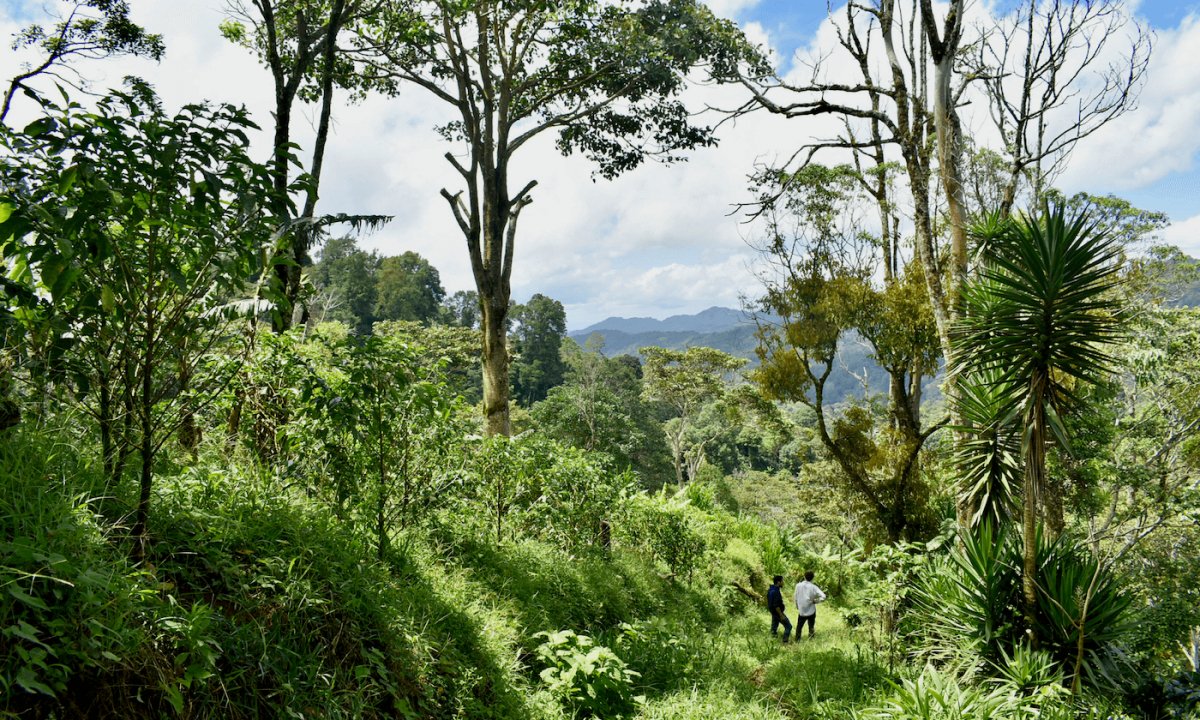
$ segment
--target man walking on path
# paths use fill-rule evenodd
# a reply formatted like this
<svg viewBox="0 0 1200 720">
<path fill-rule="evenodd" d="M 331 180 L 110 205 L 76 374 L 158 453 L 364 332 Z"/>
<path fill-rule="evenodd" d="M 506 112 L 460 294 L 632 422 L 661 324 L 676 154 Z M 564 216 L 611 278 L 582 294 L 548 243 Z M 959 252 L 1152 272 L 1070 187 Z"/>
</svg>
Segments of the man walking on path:
<svg viewBox="0 0 1200 720">
<path fill-rule="evenodd" d="M 796 629 L 796 638 L 799 639 L 806 622 L 808 623 L 809 637 L 813 636 L 814 632 L 816 612 L 816 604 L 827 599 L 824 592 L 812 582 L 815 574 L 811 571 L 807 571 L 804 576 L 804 580 L 798 583 L 795 590 L 794 599 L 798 614 L 798 619 Z"/>
<path fill-rule="evenodd" d="M 773 583 L 768 590 L 767 597 L 768 608 L 772 617 L 771 632 L 773 636 L 777 634 L 778 627 L 781 623 L 784 628 L 782 643 L 788 643 L 792 629 L 792 625 L 784 613 L 785 607 L 781 590 L 783 579 L 782 575 L 775 575 L 773 579 Z"/>
</svg>

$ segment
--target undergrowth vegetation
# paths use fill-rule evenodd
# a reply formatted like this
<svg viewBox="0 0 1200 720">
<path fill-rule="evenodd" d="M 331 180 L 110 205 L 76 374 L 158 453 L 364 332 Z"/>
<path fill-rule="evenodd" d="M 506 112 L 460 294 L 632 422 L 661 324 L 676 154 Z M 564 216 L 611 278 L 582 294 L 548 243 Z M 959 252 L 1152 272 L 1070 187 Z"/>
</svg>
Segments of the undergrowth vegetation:
<svg viewBox="0 0 1200 720">
<path fill-rule="evenodd" d="M 520 522 L 498 543 L 490 519 L 451 501 L 420 525 L 393 531 L 381 559 L 371 523 L 340 521 L 323 500 L 223 446 L 203 447 L 195 463 L 161 468 L 147 557 L 131 563 L 125 538 L 132 498 L 100 494 L 105 480 L 64 430 L 51 428 L 13 432 L 1 451 L 3 547 L 3 713 L 15 717 L 657 718 L 936 718 L 1115 717 L 1098 711 L 1122 696 L 1072 695 L 1075 656 L 1058 658 L 1074 635 L 1035 653 L 1004 633 L 1019 635 L 1019 617 L 991 628 L 983 620 L 1015 608 L 1011 542 L 997 534 L 969 542 L 930 563 L 905 568 L 902 575 L 879 573 L 879 561 L 844 558 L 712 500 L 721 487 L 698 482 L 683 494 L 635 495 L 611 507 L 616 531 L 607 542 L 565 541 L 550 512 L 539 526 Z M 783 646 L 769 635 L 759 597 L 771 574 L 842 567 L 836 597 L 821 610 L 817 635 Z M 895 593 L 880 588 L 898 582 L 913 587 L 898 633 L 935 663 L 922 667 L 905 663 L 885 626 L 896 609 Z M 1070 550 L 1055 545 L 1045 551 L 1073 569 Z M 1089 673 L 1106 636 L 1088 643 Z M 524 449 L 517 440 L 509 453 L 546 451 L 541 440 Z M 547 502 L 556 481 L 547 478 L 536 502 Z M 565 452 L 566 475 L 583 458 Z M 1087 689 L 1111 687 L 1085 676 Z"/>
</svg>

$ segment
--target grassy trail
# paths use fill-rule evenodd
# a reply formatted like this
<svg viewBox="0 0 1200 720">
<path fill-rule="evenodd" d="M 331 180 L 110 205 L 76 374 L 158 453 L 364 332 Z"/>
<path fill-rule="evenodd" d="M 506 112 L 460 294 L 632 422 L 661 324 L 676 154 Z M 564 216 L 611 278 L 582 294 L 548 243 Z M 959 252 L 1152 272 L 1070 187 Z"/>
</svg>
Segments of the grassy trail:
<svg viewBox="0 0 1200 720">
<path fill-rule="evenodd" d="M 769 634 L 769 621 L 765 612 L 735 617 L 714 631 L 713 649 L 718 670 L 688 689 L 649 701 L 639 716 L 647 720 L 698 720 L 702 718 L 726 718 L 736 720 L 846 718 L 852 708 L 868 704 L 878 691 L 887 688 L 888 671 L 878 654 L 868 646 L 868 630 L 848 628 L 837 609 L 821 609 L 816 634 L 785 645 Z"/>
</svg>

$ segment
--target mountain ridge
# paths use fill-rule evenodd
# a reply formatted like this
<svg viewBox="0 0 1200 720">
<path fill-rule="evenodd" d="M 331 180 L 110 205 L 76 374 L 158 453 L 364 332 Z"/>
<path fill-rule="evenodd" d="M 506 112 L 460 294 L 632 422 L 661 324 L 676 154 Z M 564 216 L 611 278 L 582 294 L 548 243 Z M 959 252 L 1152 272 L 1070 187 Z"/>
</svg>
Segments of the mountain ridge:
<svg viewBox="0 0 1200 720">
<path fill-rule="evenodd" d="M 660 320 L 652 317 L 638 317 L 628 318 L 612 316 L 579 330 L 567 333 L 572 337 L 586 337 L 596 332 L 619 332 L 630 334 L 653 332 L 718 332 L 730 329 L 741 324 L 752 324 L 748 315 L 742 311 L 718 306 L 712 306 L 696 314 L 676 314 Z"/>
<path fill-rule="evenodd" d="M 665 319 L 611 317 L 580 330 L 567 333 L 569 337 L 583 346 L 593 334 L 603 337 L 603 353 L 609 357 L 624 355 L 640 356 L 640 348 L 650 346 L 679 350 L 696 346 L 711 347 L 748 360 L 750 368 L 758 364 L 756 326 L 748 314 L 743 311 L 714 306 L 694 315 L 675 315 Z M 839 403 L 853 395 L 862 395 L 864 391 L 862 377 L 872 393 L 886 391 L 888 376 L 874 361 L 866 344 L 853 333 L 848 333 L 839 346 L 835 368 L 827 383 L 825 396 L 831 404 Z M 925 386 L 937 387 L 927 379 Z"/>
</svg>

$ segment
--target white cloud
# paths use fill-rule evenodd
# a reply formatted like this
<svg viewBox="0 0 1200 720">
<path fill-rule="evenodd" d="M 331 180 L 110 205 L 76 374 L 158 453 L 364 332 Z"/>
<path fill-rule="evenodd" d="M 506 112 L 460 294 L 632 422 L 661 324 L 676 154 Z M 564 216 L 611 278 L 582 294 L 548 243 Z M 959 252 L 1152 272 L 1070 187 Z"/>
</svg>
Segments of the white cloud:
<svg viewBox="0 0 1200 720">
<path fill-rule="evenodd" d="M 750 199 L 746 178 L 756 161 L 776 163 L 813 137 L 833 137 L 842 129 L 837 118 L 787 120 L 759 113 L 721 127 L 721 145 L 690 153 L 688 162 L 668 167 L 651 163 L 614 181 L 592 180 L 590 163 L 580 157 L 561 158 L 547 137 L 522 149 L 511 171 L 514 188 L 533 178 L 540 182 L 520 220 L 514 276 L 514 299 L 522 301 L 538 291 L 566 304 L 572 328 L 612 315 L 664 315 L 698 311 L 713 305 L 737 306 L 739 293 L 755 293 L 757 282 L 747 266 L 753 257 L 743 238 L 754 233 L 730 213 L 733 203 Z M 337 106 L 322 185 L 322 211 L 395 214 L 392 224 L 361 241 L 363 245 L 389 255 L 415 249 L 438 267 L 448 291 L 474 287 L 464 242 L 438 189 L 456 189 L 459 180 L 442 155 L 450 148 L 432 129 L 447 118 L 446 109 L 421 90 L 407 87 L 398 98 L 372 97 L 362 104 Z M 128 74 L 140 74 L 154 82 L 169 108 L 204 98 L 248 104 L 264 131 L 256 138 L 256 151 L 264 158 L 269 150 L 271 82 L 268 74 L 252 54 L 223 40 L 216 29 L 223 16 L 224 0 L 141 0 L 133 4 L 135 20 L 164 35 L 168 51 L 162 65 L 128 58 L 79 66 L 101 88 Z M 1124 177 L 1139 168 L 1189 160 L 1200 140 L 1193 131 L 1200 110 L 1189 110 L 1188 98 L 1200 91 L 1200 76 L 1186 59 L 1186 47 L 1200 44 L 1200 32 L 1194 19 L 1176 32 L 1161 34 L 1154 67 L 1139 111 L 1127 117 L 1156 128 L 1155 143 L 1143 158 L 1128 151 L 1129 125 L 1117 137 L 1126 141 L 1104 151 L 1099 135 L 1076 154 L 1080 177 Z M 698 88 L 687 94 L 699 104 L 734 107 L 745 100 L 739 88 Z M 816 58 L 837 44 L 832 25 L 827 19 L 798 58 Z M 729 0 L 713 7 L 728 16 L 751 8 L 755 0 Z M 761 23 L 748 23 L 745 28 L 752 40 L 770 46 L 772 37 Z M 307 150 L 312 131 L 302 111 L 295 122 L 298 142 Z M 0 77 L 10 77 L 16 62 L 11 54 L 0 54 Z M 17 29 L 0 5 L 0 39 Z M 1198 219 L 1175 225 L 1168 234 L 1197 228 Z M 830 66 L 830 72 L 853 74 L 854 68 Z M 1095 152 L 1105 161 L 1087 170 Z"/>
<path fill-rule="evenodd" d="M 1068 169 L 1061 178 L 1061 184 L 1072 189 L 1116 191 L 1145 187 L 1172 174 L 1192 171 L 1200 150 L 1200 135 L 1197 125 L 1200 114 L 1200 65 L 1194 61 L 1194 48 L 1200 45 L 1200 17 L 1194 14 L 1183 20 L 1178 28 L 1159 30 L 1148 70 L 1148 78 L 1136 109 L 1117 119 L 1080 144 Z"/>
<path fill-rule="evenodd" d="M 714 13 L 719 16 L 733 19 L 743 12 L 757 5 L 759 0 L 712 0 L 706 4 Z"/>
<path fill-rule="evenodd" d="M 571 329 L 581 328 L 613 315 L 666 317 L 673 314 L 690 314 L 715 306 L 739 308 L 743 292 L 754 287 L 755 281 L 749 268 L 754 256 L 745 252 L 708 263 L 673 263 L 652 267 L 639 272 L 623 272 L 611 268 L 602 274 L 590 278 L 595 285 L 587 303 L 566 303 Z"/>
<path fill-rule="evenodd" d="M 1184 252 L 1194 258 L 1200 258 L 1200 213 L 1189 218 L 1172 223 L 1163 233 L 1163 240 L 1169 244 L 1177 246 Z"/>
<path fill-rule="evenodd" d="M 754 21 L 743 24 L 742 30 L 748 40 L 751 44 L 759 47 L 772 54 L 776 54 L 777 50 L 772 43 L 772 39 L 768 30 L 759 22 Z"/>
</svg>

